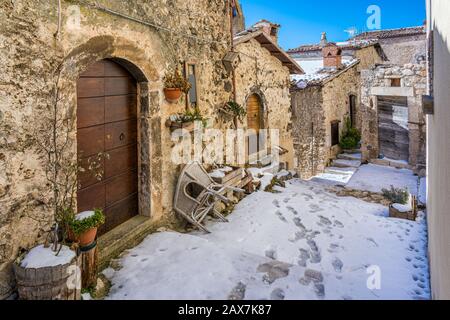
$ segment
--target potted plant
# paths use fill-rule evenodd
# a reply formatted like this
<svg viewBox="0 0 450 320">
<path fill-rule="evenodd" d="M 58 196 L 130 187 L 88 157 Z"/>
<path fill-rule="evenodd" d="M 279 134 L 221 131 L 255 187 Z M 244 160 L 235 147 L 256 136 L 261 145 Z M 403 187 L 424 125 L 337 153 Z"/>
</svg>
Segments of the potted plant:
<svg viewBox="0 0 450 320">
<path fill-rule="evenodd" d="M 358 129 L 357 129 L 352 126 L 350 118 L 346 118 L 345 123 L 345 131 L 340 141 L 340 147 L 344 150 L 350 150 L 357 149 L 359 146 L 361 139 L 361 134 Z"/>
<path fill-rule="evenodd" d="M 73 216 L 68 223 L 71 232 L 81 247 L 86 247 L 94 242 L 97 234 L 98 227 L 105 223 L 105 217 L 101 209 L 96 209 L 93 211 L 86 211 Z"/>
<path fill-rule="evenodd" d="M 184 113 L 180 113 L 170 116 L 169 120 L 168 120 L 166 125 L 171 128 L 172 131 L 179 129 L 185 129 L 189 131 L 194 130 L 195 125 L 194 125 L 197 121 L 201 122 L 203 127 L 206 127 L 208 119 L 202 115 L 198 107 L 193 108 L 188 108 Z"/>
<path fill-rule="evenodd" d="M 241 105 L 234 101 L 229 101 L 220 109 L 221 113 L 226 117 L 233 118 L 235 117 L 242 123 L 247 113 L 246 109 L 241 106 Z"/>
<path fill-rule="evenodd" d="M 164 92 L 166 100 L 172 103 L 176 103 L 179 99 L 183 93 L 188 93 L 191 88 L 191 84 L 184 78 L 178 69 L 175 69 L 173 72 L 169 71 L 165 74 L 164 79 Z"/>
</svg>

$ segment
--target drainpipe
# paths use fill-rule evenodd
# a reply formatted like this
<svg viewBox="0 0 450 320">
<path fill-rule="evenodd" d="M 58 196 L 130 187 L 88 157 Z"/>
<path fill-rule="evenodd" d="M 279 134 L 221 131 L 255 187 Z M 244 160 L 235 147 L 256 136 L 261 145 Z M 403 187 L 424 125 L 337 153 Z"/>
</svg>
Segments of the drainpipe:
<svg viewBox="0 0 450 320">
<path fill-rule="evenodd" d="M 229 10 L 230 26 L 231 46 L 231 51 L 234 51 L 234 40 L 233 19 L 233 0 L 229 0 Z M 236 89 L 236 73 L 234 68 L 232 68 L 232 81 L 233 99 L 236 103 L 237 96 Z M 235 116 L 233 120 L 234 126 L 237 130 L 237 117 Z"/>
<path fill-rule="evenodd" d="M 57 30 L 54 35 L 57 40 L 59 40 L 60 36 L 61 26 L 61 0 L 58 0 L 58 11 L 57 9 L 58 21 Z"/>
</svg>

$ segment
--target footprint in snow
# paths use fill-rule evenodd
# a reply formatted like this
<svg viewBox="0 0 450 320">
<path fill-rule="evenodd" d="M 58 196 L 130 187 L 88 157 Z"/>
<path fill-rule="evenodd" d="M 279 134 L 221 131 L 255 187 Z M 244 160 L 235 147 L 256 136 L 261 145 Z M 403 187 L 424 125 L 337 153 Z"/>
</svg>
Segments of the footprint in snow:
<svg viewBox="0 0 450 320">
<path fill-rule="evenodd" d="M 246 286 L 244 283 L 240 282 L 233 288 L 233 289 L 229 295 L 228 298 L 228 300 L 244 300 L 246 291 Z"/>
<path fill-rule="evenodd" d="M 344 228 L 344 227 L 343 223 L 338 220 L 335 220 L 334 222 L 334 226 L 335 226 L 339 228 Z"/>
<path fill-rule="evenodd" d="M 294 207 L 288 206 L 287 209 L 288 210 L 295 215 L 298 215 L 298 211 L 293 208 Z"/>
<path fill-rule="evenodd" d="M 325 210 L 319 207 L 319 206 L 315 204 L 312 204 L 310 205 L 309 206 L 310 209 L 309 212 L 314 213 L 320 212 Z"/>
<path fill-rule="evenodd" d="M 273 300 L 284 300 L 285 298 L 285 294 L 283 290 L 279 288 L 277 288 L 271 292 L 270 299 Z"/>
<path fill-rule="evenodd" d="M 376 241 L 372 238 L 366 238 L 366 240 L 372 243 L 377 247 L 379 246 Z"/>
<path fill-rule="evenodd" d="M 330 220 L 327 218 L 323 216 L 319 215 L 320 223 L 327 226 L 331 226 L 332 224 L 331 220 Z"/>
<path fill-rule="evenodd" d="M 270 259 L 275 260 L 277 259 L 277 254 L 276 250 L 272 249 L 270 249 L 265 251 L 265 256 Z"/>
<path fill-rule="evenodd" d="M 279 201 L 275 199 L 273 202 L 272 202 L 275 207 L 280 208 L 280 206 Z"/>
<path fill-rule="evenodd" d="M 304 237 L 306 236 L 304 231 L 300 232 L 296 232 L 293 236 L 288 239 L 288 241 L 293 242 L 291 243 L 295 243 L 302 239 L 306 238 Z"/>
<path fill-rule="evenodd" d="M 332 262 L 332 265 L 335 271 L 339 273 L 342 272 L 342 269 L 344 265 L 342 261 L 337 257 L 335 257 Z"/>
<path fill-rule="evenodd" d="M 287 222 L 286 218 L 284 217 L 281 211 L 277 210 L 275 214 L 278 216 L 281 221 L 286 222 Z"/>
<path fill-rule="evenodd" d="M 282 201 L 285 203 L 288 203 L 291 199 L 290 198 L 286 198 Z"/>
<path fill-rule="evenodd" d="M 299 218 L 297 217 L 293 219 L 294 224 L 299 228 L 303 230 L 306 230 L 306 228 L 301 221 L 303 221 Z"/>
</svg>

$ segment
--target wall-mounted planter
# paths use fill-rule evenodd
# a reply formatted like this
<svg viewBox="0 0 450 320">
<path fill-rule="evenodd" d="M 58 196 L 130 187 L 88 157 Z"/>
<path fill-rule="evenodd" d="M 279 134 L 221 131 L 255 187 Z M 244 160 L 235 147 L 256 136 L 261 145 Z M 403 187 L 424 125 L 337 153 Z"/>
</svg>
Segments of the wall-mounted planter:
<svg viewBox="0 0 450 320">
<path fill-rule="evenodd" d="M 179 100 L 182 94 L 182 93 L 181 89 L 177 88 L 164 88 L 164 92 L 165 98 L 168 102 L 173 103 L 177 103 Z"/>
<path fill-rule="evenodd" d="M 171 132 L 172 132 L 179 129 L 183 129 L 188 131 L 189 132 L 193 132 L 195 129 L 195 122 L 183 122 L 185 123 L 170 121 L 172 120 L 168 120 L 166 123 L 166 127 L 170 128 Z"/>
</svg>

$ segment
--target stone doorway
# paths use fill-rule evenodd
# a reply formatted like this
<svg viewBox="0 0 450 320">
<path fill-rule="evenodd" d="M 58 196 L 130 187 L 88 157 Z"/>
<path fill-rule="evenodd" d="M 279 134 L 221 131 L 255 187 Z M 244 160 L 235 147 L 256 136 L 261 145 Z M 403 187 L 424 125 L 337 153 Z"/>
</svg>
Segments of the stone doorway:
<svg viewBox="0 0 450 320">
<path fill-rule="evenodd" d="M 407 97 L 387 96 L 378 96 L 378 113 L 379 145 L 380 155 L 393 160 L 397 160 L 409 162 L 409 146 L 410 148 L 408 106 Z"/>
<path fill-rule="evenodd" d="M 106 217 L 106 221 L 99 231 L 100 236 L 139 214 L 138 193 L 138 156 L 137 83 L 133 76 L 122 66 L 111 60 L 101 60 L 91 65 L 80 77 L 77 82 L 77 151 L 82 160 L 83 166 L 87 168 L 94 162 L 100 168 L 95 172 L 100 172 L 101 176 L 96 177 L 89 171 L 78 174 L 78 178 L 81 188 L 77 194 L 78 212 L 96 209 L 102 209 Z"/>
<path fill-rule="evenodd" d="M 260 132 L 263 127 L 263 109 L 260 97 L 256 94 L 253 94 L 248 97 L 247 102 L 247 127 L 253 134 L 249 134 L 247 143 L 248 163 L 255 164 L 258 160 L 258 156 L 260 152 L 264 150 L 265 146 L 264 139 L 265 138 L 261 136 Z"/>
</svg>

